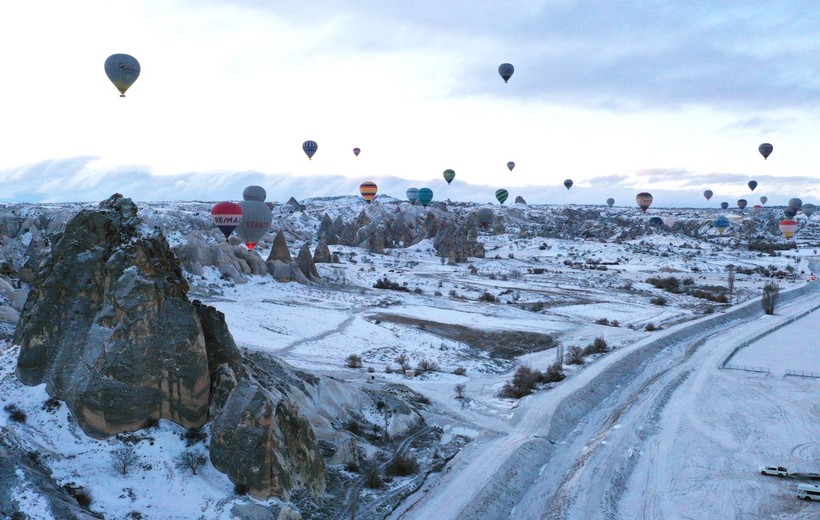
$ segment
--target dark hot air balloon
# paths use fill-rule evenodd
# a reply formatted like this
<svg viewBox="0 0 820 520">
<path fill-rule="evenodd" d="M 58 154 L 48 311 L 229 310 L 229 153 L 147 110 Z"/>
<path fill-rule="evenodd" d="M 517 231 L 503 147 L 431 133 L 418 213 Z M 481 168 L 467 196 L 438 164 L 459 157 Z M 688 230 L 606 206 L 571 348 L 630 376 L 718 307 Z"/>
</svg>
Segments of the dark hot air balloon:
<svg viewBox="0 0 820 520">
<path fill-rule="evenodd" d="M 792 219 L 796 217 L 797 211 L 788 208 L 783 211 L 784 215 L 787 219 Z"/>
<path fill-rule="evenodd" d="M 418 198 L 418 192 L 419 192 L 418 188 L 413 187 L 406 189 L 406 196 L 409 202 L 413 204 L 415 204 Z"/>
<path fill-rule="evenodd" d="M 615 201 L 614 198 L 608 198 L 606 201 L 607 205 L 610 207 L 612 207 L 613 206 Z"/>
<path fill-rule="evenodd" d="M 211 217 L 213 224 L 217 226 L 227 239 L 241 222 L 243 211 L 241 206 L 232 202 L 220 202 L 213 206 L 211 213 Z"/>
<path fill-rule="evenodd" d="M 507 163 L 508 170 L 509 169 L 511 171 L 514 169 L 515 165 L 515 163 L 511 161 Z"/>
<path fill-rule="evenodd" d="M 498 68 L 498 73 L 504 80 L 506 84 L 514 72 L 514 66 L 509 63 L 502 63 Z"/>
<path fill-rule="evenodd" d="M 729 207 L 729 203 L 727 202 L 721 202 L 720 205 L 721 209 L 727 209 Z"/>
<path fill-rule="evenodd" d="M 566 188 L 568 190 L 572 187 L 573 183 L 574 182 L 570 179 L 566 179 L 563 183 L 563 184 Z"/>
<path fill-rule="evenodd" d="M 707 201 L 711 199 L 713 195 L 713 191 L 708 189 L 704 191 L 703 194 Z"/>
<path fill-rule="evenodd" d="M 660 228 L 664 225 L 663 221 L 660 217 L 654 216 L 649 219 L 649 225 L 651 226 Z"/>
<path fill-rule="evenodd" d="M 743 199 L 739 199 L 737 202 L 737 206 L 742 210 L 747 206 L 747 200 Z"/>
<path fill-rule="evenodd" d="M 362 197 L 368 204 L 375 198 L 378 190 L 377 186 L 374 182 L 370 181 L 366 181 L 360 184 L 359 190 Z"/>
<path fill-rule="evenodd" d="M 802 210 L 804 214 L 808 217 L 812 217 L 810 216 L 816 211 L 816 207 L 815 205 L 810 203 L 807 203 L 802 205 Z"/>
<path fill-rule="evenodd" d="M 433 200 L 433 192 L 430 188 L 424 187 L 418 190 L 418 200 L 424 208 Z"/>
<path fill-rule="evenodd" d="M 758 184 L 757 181 L 751 180 L 747 184 L 751 191 L 754 191 Z"/>
<path fill-rule="evenodd" d="M 760 199 L 759 199 L 762 205 L 765 205 L 768 199 L 766 196 L 761 196 Z"/>
<path fill-rule="evenodd" d="M 359 149 L 361 148 L 355 147 L 357 148 L 353 148 L 353 152 L 355 156 L 358 156 L 361 150 Z"/>
<path fill-rule="evenodd" d="M 790 209 L 796 212 L 800 210 L 802 206 L 802 200 L 798 198 L 793 198 L 788 201 L 788 205 Z"/>
<path fill-rule="evenodd" d="M 636 202 L 640 209 L 644 212 L 651 206 L 653 199 L 652 195 L 647 192 L 640 192 L 636 197 Z"/>
<path fill-rule="evenodd" d="M 762 143 L 759 147 L 758 149 L 760 153 L 764 158 L 765 159 L 767 159 L 770 154 L 771 154 L 773 150 L 773 146 L 771 144 L 767 143 Z"/>
<path fill-rule="evenodd" d="M 503 205 L 504 203 L 507 199 L 509 195 L 509 192 L 505 189 L 500 189 L 495 192 L 496 199 L 500 202 L 499 203 Z"/>
<path fill-rule="evenodd" d="M 477 220 L 480 225 L 483 229 L 487 229 L 492 222 L 494 215 L 492 210 L 488 208 L 480 208 L 477 212 Z"/>
<path fill-rule="evenodd" d="M 318 149 L 318 145 L 315 141 L 307 140 L 302 145 L 303 150 L 310 160 L 315 153 Z"/>
<path fill-rule="evenodd" d="M 455 177 L 455 171 L 451 169 L 447 169 L 443 172 L 443 176 L 447 183 L 450 184 Z"/>
<path fill-rule="evenodd" d="M 138 78 L 141 70 L 139 62 L 132 56 L 125 54 L 113 54 L 106 59 L 104 65 L 105 73 L 109 79 L 120 92 L 120 97 L 125 97 L 125 93 L 129 88 Z"/>
</svg>

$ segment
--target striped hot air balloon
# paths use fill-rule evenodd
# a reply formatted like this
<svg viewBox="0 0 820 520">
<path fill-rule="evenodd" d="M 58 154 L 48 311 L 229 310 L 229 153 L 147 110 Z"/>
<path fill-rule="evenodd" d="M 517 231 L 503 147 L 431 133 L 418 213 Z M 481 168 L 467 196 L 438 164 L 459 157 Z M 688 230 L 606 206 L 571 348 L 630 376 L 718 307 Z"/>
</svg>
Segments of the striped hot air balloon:
<svg viewBox="0 0 820 520">
<path fill-rule="evenodd" d="M 424 208 L 433 200 L 433 192 L 430 188 L 424 187 L 418 190 L 418 200 Z"/>
<path fill-rule="evenodd" d="M 368 204 L 375 198 L 377 193 L 378 189 L 377 185 L 371 181 L 365 181 L 360 185 L 359 190 L 362 197 Z"/>
<path fill-rule="evenodd" d="M 318 149 L 318 145 L 315 141 L 307 140 L 302 145 L 303 150 L 310 160 L 315 153 Z"/>
<path fill-rule="evenodd" d="M 413 187 L 406 189 L 406 196 L 409 202 L 413 204 L 415 204 L 418 198 L 418 192 L 419 192 L 418 188 Z"/>
<path fill-rule="evenodd" d="M 789 238 L 793 237 L 796 232 L 798 228 L 797 222 L 793 220 L 782 220 L 779 224 L 779 228 L 781 232 L 785 238 Z"/>
<path fill-rule="evenodd" d="M 503 205 L 504 203 L 507 199 L 509 195 L 509 192 L 505 189 L 500 189 L 495 192 L 496 199 L 500 202 L 499 203 Z"/>
<path fill-rule="evenodd" d="M 241 206 L 232 202 L 220 202 L 213 206 L 211 213 L 211 217 L 213 224 L 217 226 L 227 239 L 240 223 L 242 219 L 243 211 Z"/>
<path fill-rule="evenodd" d="M 653 202 L 653 198 L 651 194 L 647 192 L 640 192 L 636 197 L 636 202 L 640 209 L 645 213 Z"/>
</svg>

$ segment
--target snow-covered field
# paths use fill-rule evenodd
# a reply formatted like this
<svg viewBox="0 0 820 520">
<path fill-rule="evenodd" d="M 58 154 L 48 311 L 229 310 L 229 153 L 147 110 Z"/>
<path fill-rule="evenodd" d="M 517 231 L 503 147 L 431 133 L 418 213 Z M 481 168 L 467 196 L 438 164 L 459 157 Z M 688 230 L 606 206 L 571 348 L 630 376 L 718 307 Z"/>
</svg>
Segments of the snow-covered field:
<svg viewBox="0 0 820 520">
<path fill-rule="evenodd" d="M 213 268 L 190 278 L 191 295 L 223 311 L 236 341 L 244 350 L 268 352 L 301 369 L 359 384 L 366 381 L 402 383 L 431 399 L 424 420 L 443 429 L 445 439 L 461 433 L 474 439 L 439 473 L 434 473 L 390 515 L 394 518 L 417 519 L 440 518 L 820 518 L 820 504 L 797 501 L 794 490 L 799 479 L 763 477 L 755 470 L 762 464 L 786 465 L 792 471 L 820 472 L 820 377 L 785 376 L 786 369 L 820 373 L 820 289 L 805 278 L 817 270 L 816 243 L 775 257 L 733 248 L 717 235 L 699 241 L 667 231 L 624 241 L 531 237 L 511 228 L 504 234 L 481 233 L 487 256 L 450 266 L 434 255 L 430 240 L 379 255 L 353 247 L 331 247 L 342 256 L 342 264 L 318 264 L 324 284 L 277 283 L 267 276 L 246 276 L 247 284 L 229 283 Z M 196 477 L 174 464 L 186 447 L 185 430 L 165 421 L 136 435 L 152 437 L 138 444 L 139 465 L 126 478 L 111 466 L 111 452 L 122 443 L 90 440 L 77 430 L 63 405 L 47 410 L 44 387 L 22 387 L 13 375 L 16 351 L 9 341 L 0 341 L 0 405 L 17 404 L 28 416 L 23 424 L 0 412 L 0 427 L 12 431 L 29 450 L 37 450 L 60 484 L 86 487 L 93 497 L 92 509 L 110 518 L 179 518 L 240 518 L 233 506 L 257 502 L 234 494 L 231 482 L 207 463 Z M 728 264 L 751 270 L 766 267 L 795 275 L 781 280 L 782 298 L 774 316 L 762 316 L 758 299 L 766 277 L 758 273 L 737 275 L 732 307 L 657 288 L 646 281 L 652 277 L 690 278 L 696 287 L 726 287 Z M 589 344 L 602 337 L 613 351 L 563 368 L 567 377 L 517 401 L 498 394 L 520 364 L 543 370 L 556 361 L 559 343 L 564 351 Z M 333 205 L 318 203 L 302 215 L 288 217 L 309 231 Z M 174 211 L 202 211 L 197 205 L 151 206 L 143 211 L 153 219 L 173 219 Z M 412 368 L 425 360 L 439 369 L 413 378 L 398 369 L 400 355 Z M 731 355 L 730 366 L 763 367 L 772 372 L 760 373 L 720 368 Z M 373 288 L 384 277 L 408 289 L 400 291 Z M 30 517 L 48 518 L 32 494 Z M 363 368 L 348 368 L 349 355 L 361 356 Z M 266 258 L 271 244 L 261 244 L 258 253 Z M 465 398 L 457 400 L 455 387 L 462 384 Z M 354 207 L 337 210 L 355 216 Z M 172 243 L 184 239 L 171 231 Z M 532 209 L 534 218 L 548 209 Z M 662 329 L 647 332 L 647 323 Z"/>
</svg>

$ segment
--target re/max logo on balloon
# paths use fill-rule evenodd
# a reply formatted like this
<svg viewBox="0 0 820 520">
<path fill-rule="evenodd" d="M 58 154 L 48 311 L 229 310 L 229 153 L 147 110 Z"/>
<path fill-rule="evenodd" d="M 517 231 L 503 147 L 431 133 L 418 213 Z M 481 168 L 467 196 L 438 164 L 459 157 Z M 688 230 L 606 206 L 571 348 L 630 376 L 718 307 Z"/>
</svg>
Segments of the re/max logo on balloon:
<svg viewBox="0 0 820 520">
<path fill-rule="evenodd" d="M 225 216 L 214 215 L 213 218 L 214 223 L 218 226 L 221 225 L 239 225 L 241 221 L 242 217 L 241 215 Z"/>
</svg>

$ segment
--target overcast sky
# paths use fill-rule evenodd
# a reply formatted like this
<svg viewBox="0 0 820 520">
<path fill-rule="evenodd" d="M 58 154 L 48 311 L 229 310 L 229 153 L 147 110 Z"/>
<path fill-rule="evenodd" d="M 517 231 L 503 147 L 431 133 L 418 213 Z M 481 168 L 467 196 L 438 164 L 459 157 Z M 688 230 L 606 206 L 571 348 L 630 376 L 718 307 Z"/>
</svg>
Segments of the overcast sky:
<svg viewBox="0 0 820 520">
<path fill-rule="evenodd" d="M 600 203 L 612 195 L 619 205 L 633 204 L 637 191 L 651 191 L 660 206 L 705 206 L 768 195 L 770 204 L 783 204 L 793 196 L 820 203 L 820 96 L 820 9 L 814 1 L 481 1 L 171 0 L 66 2 L 62 1 L 5 2 L 0 9 L 0 144 L 0 202 L 96 200 L 118 191 L 137 200 L 240 199 L 242 183 L 261 183 L 273 200 L 356 193 L 361 180 L 379 183 L 381 192 L 401 198 L 406 187 L 430 185 L 437 199 L 491 201 L 495 190 L 503 187 L 533 203 Z M 142 66 L 141 76 L 123 99 L 105 76 L 102 63 L 110 53 L 131 53 Z M 500 62 L 512 62 L 516 72 L 506 85 L 496 72 Z M 300 148 L 306 139 L 318 141 L 319 150 L 310 162 Z M 765 162 L 756 149 L 761 142 L 772 142 L 775 151 Z M 448 187 L 440 175 L 447 167 L 456 170 L 456 180 Z M 701 194 L 707 187 L 716 193 L 708 204 Z M 566 177 L 576 182 L 568 193 L 561 184 Z M 745 184 L 752 178 L 760 184 L 753 194 Z"/>
</svg>

